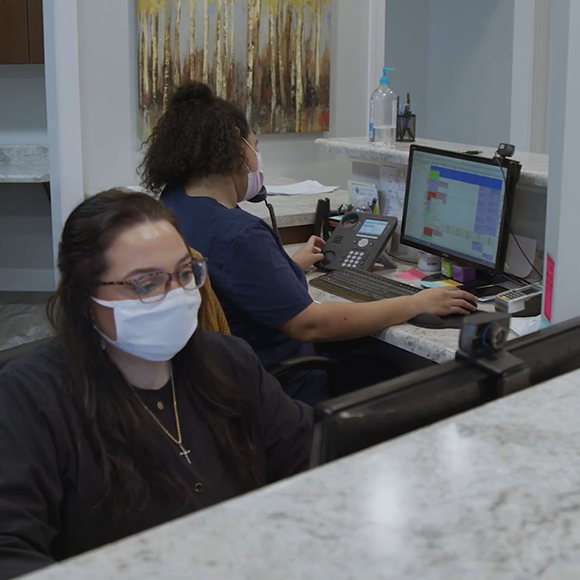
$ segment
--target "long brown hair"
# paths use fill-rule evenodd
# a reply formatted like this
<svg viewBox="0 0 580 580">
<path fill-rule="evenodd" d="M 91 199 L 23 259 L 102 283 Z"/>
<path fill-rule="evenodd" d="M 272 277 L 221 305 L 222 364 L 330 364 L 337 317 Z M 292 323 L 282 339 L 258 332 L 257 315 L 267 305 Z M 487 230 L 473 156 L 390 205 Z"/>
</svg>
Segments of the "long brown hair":
<svg viewBox="0 0 580 580">
<path fill-rule="evenodd" d="M 124 377 L 101 347 L 101 339 L 94 329 L 91 311 L 91 297 L 108 266 L 105 255 L 115 238 L 124 230 L 144 222 L 168 221 L 179 231 L 175 217 L 159 203 L 148 195 L 112 189 L 85 200 L 71 213 L 64 227 L 59 249 L 58 265 L 60 272 L 59 285 L 48 306 L 49 319 L 68 352 L 73 373 L 69 389 L 82 421 L 87 438 L 101 468 L 105 487 L 105 498 L 112 501 L 116 515 L 145 508 L 153 490 L 179 495 L 186 502 L 189 496 L 188 486 L 174 474 L 167 473 L 159 440 Z M 197 331 L 187 345 L 173 360 L 174 375 L 211 429 L 225 462 L 240 478 L 250 491 L 265 482 L 256 453 L 253 413 L 240 390 L 227 379 L 205 351 L 201 332 Z"/>
</svg>

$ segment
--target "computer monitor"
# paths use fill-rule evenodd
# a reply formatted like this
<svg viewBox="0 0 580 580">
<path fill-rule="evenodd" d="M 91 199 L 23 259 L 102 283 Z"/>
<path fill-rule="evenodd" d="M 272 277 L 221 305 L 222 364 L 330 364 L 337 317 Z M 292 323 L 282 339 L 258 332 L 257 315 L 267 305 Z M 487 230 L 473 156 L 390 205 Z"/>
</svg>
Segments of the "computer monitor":
<svg viewBox="0 0 580 580">
<path fill-rule="evenodd" d="M 468 361 L 457 360 L 402 376 L 322 403 L 316 409 L 316 418 L 311 466 L 316 466 L 339 458 L 471 409 L 501 397 L 497 388 L 498 380 Z M 529 373 L 529 387 L 580 368 L 580 317 L 510 342 L 506 346 L 506 350 L 523 361 Z"/>
<path fill-rule="evenodd" d="M 411 145 L 400 243 L 449 259 L 455 263 L 474 267 L 481 271 L 496 274 L 503 273 L 509 233 L 507 226 L 520 165 L 514 161 L 483 158 L 416 145 Z M 504 173 L 507 181 L 507 191 L 504 181 Z M 497 165 L 501 162 L 505 172 Z"/>
</svg>

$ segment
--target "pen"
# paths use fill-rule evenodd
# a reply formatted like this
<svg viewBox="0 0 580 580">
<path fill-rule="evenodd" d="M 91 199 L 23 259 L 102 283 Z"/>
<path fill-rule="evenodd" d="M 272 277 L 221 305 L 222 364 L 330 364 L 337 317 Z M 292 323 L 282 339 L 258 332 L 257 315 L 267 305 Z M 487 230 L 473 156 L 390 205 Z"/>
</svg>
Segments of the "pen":
<svg viewBox="0 0 580 580">
<path fill-rule="evenodd" d="M 407 102 L 405 106 L 404 114 L 406 118 L 404 124 L 401 139 L 404 139 L 406 134 L 409 133 L 414 141 L 414 136 L 413 136 L 409 126 L 410 124 L 411 107 L 410 100 L 410 93 L 407 93 Z"/>
<path fill-rule="evenodd" d="M 470 155 L 478 155 L 482 153 L 482 151 L 480 150 L 467 150 L 469 151 L 457 152 L 460 153 Z"/>
</svg>

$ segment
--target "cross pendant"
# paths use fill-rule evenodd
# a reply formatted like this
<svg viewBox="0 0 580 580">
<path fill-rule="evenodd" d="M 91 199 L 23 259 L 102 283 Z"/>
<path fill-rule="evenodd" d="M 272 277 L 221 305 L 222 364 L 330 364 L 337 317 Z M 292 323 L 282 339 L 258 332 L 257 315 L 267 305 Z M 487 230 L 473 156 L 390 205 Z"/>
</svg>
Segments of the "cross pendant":
<svg viewBox="0 0 580 580">
<path fill-rule="evenodd" d="M 191 450 L 186 450 L 182 444 L 180 442 L 179 446 L 181 450 L 180 456 L 183 456 L 187 461 L 191 466 L 191 461 L 188 455 L 191 453 Z"/>
</svg>

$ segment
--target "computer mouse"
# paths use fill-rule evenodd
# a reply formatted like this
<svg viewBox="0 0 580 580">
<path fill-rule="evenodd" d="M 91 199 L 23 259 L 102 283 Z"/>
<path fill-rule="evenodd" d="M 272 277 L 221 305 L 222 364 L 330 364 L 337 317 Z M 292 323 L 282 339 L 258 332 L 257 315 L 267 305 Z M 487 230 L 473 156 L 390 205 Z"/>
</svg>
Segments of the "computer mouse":
<svg viewBox="0 0 580 580">
<path fill-rule="evenodd" d="M 410 320 L 409 323 L 416 326 L 431 329 L 454 328 L 461 328 L 463 323 L 463 319 L 470 315 L 458 314 L 452 314 L 444 316 L 440 316 L 429 314 L 421 314 Z M 466 300 L 471 304 L 477 308 L 477 304 L 474 301 Z M 477 312 L 473 312 L 470 314 L 474 314 Z"/>
<path fill-rule="evenodd" d="M 444 320 L 439 316 L 425 313 L 417 316 L 410 320 L 409 319 L 409 323 L 416 326 L 429 329 L 444 328 L 445 326 Z"/>
</svg>

